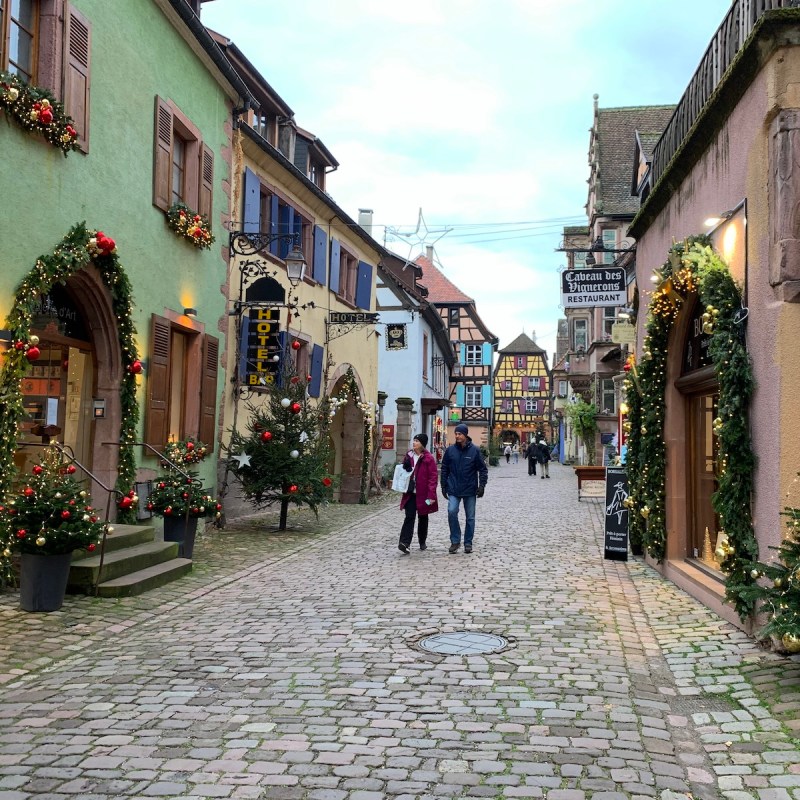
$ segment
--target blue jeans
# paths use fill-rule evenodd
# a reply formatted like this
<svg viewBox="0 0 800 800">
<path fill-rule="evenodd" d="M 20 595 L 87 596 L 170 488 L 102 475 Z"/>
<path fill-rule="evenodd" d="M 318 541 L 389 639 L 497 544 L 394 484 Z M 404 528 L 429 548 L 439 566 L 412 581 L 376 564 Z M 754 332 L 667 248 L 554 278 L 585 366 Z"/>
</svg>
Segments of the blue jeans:
<svg viewBox="0 0 800 800">
<path fill-rule="evenodd" d="M 460 497 L 449 494 L 448 503 L 448 520 L 450 532 L 450 538 L 451 544 L 461 544 L 461 530 L 458 517 L 460 501 L 463 501 L 466 520 L 464 532 L 464 546 L 471 546 L 473 541 L 475 526 L 476 495 L 472 495 Z"/>
</svg>

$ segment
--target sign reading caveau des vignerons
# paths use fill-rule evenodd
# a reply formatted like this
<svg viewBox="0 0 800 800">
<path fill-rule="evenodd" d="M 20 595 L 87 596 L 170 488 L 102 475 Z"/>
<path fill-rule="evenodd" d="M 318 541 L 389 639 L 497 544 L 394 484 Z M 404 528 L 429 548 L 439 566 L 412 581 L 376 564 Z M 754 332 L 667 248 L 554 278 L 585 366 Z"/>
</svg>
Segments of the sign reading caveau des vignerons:
<svg viewBox="0 0 800 800">
<path fill-rule="evenodd" d="M 627 300 L 625 273 L 624 268 L 610 267 L 599 267 L 590 269 L 568 270 L 562 271 L 562 307 L 567 308 L 600 306 L 621 306 L 626 304 Z"/>
</svg>

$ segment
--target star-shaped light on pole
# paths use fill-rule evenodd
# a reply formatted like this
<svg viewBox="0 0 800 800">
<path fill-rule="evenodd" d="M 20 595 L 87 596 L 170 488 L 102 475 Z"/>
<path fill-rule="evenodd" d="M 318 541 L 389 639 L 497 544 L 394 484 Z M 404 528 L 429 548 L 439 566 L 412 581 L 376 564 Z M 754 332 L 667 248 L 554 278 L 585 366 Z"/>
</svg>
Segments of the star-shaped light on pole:
<svg viewBox="0 0 800 800">
<path fill-rule="evenodd" d="M 234 455 L 231 460 L 237 461 L 239 465 L 238 468 L 240 469 L 251 466 L 251 456 L 245 453 L 239 453 L 241 454 Z"/>
</svg>

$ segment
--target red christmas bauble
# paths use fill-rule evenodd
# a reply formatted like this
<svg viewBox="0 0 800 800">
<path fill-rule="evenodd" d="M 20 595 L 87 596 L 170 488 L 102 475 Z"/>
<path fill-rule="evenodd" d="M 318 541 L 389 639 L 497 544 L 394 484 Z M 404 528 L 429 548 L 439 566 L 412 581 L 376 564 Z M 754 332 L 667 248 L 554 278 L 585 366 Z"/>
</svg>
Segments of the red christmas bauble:
<svg viewBox="0 0 800 800">
<path fill-rule="evenodd" d="M 128 370 L 133 375 L 141 374 L 143 368 L 141 361 L 135 360 L 129 365 Z"/>
<path fill-rule="evenodd" d="M 272 438 L 272 433 L 269 431 L 264 431 L 261 435 L 261 437 L 262 441 L 267 442 L 271 440 Z"/>
<path fill-rule="evenodd" d="M 130 508 L 133 502 L 131 498 L 127 496 L 125 496 L 120 499 L 119 504 L 119 508 L 126 509 Z"/>
<path fill-rule="evenodd" d="M 128 497 L 132 499 L 135 497 L 135 490 L 131 489 L 127 494 Z"/>
<path fill-rule="evenodd" d="M 20 529 L 16 531 L 16 534 L 17 538 L 23 538 L 27 535 L 27 531 L 24 529 Z"/>
<path fill-rule="evenodd" d="M 87 547 L 87 550 L 90 552 L 94 551 L 96 549 L 96 545 L 94 543 L 90 543 Z"/>
<path fill-rule="evenodd" d="M 34 489 L 30 487 L 26 487 L 23 492 L 23 493 L 26 497 L 30 497 L 34 495 L 35 493 Z"/>
<path fill-rule="evenodd" d="M 191 510 L 192 513 L 195 514 L 199 514 L 199 508 L 195 507 L 194 506 Z"/>
<path fill-rule="evenodd" d="M 291 411 L 296 414 L 300 412 L 302 410 L 302 406 L 299 402 L 294 402 L 291 406 Z"/>
<path fill-rule="evenodd" d="M 625 363 L 623 367 L 624 372 L 626 372 L 626 373 L 630 371 L 632 367 L 631 364 L 627 363 Z"/>
<path fill-rule="evenodd" d="M 294 485 L 290 485 L 288 489 L 289 493 L 295 493 L 299 490 L 298 489 L 297 485 L 292 484 Z"/>
<path fill-rule="evenodd" d="M 53 120 L 53 113 L 49 108 L 45 108 L 40 111 L 39 116 L 39 121 L 44 124 L 50 124 Z"/>
<path fill-rule="evenodd" d="M 158 485 L 159 490 L 160 489 L 164 489 L 166 488 L 166 484 L 164 482 L 160 482 Z"/>
<path fill-rule="evenodd" d="M 189 495 L 187 492 L 184 492 L 182 495 L 182 496 L 184 499 L 188 499 Z"/>
<path fill-rule="evenodd" d="M 191 442 L 187 442 L 186 447 L 189 451 L 193 450 L 195 446 L 193 442 L 189 441 Z"/>
<path fill-rule="evenodd" d="M 98 518 L 94 515 L 90 517 L 90 522 L 95 523 L 98 521 Z"/>
<path fill-rule="evenodd" d="M 70 511 L 65 509 L 61 513 L 62 520 L 63 519 L 67 519 L 71 516 L 71 512 Z"/>
<path fill-rule="evenodd" d="M 72 499 L 69 502 L 70 507 L 75 505 L 75 501 L 76 500 Z"/>
<path fill-rule="evenodd" d="M 39 348 L 35 346 L 28 347 L 26 354 L 26 358 L 32 362 L 38 360 L 40 357 L 41 353 Z"/>
<path fill-rule="evenodd" d="M 222 505 L 218 503 L 217 503 L 215 507 L 216 510 L 219 511 L 222 509 Z"/>
<path fill-rule="evenodd" d="M 15 342 L 14 346 L 16 350 L 20 351 L 24 349 L 25 347 L 25 342 L 20 340 L 19 340 Z"/>
<path fill-rule="evenodd" d="M 331 478 L 326 477 L 322 479 L 322 482 L 325 487 L 327 487 L 331 486 L 332 482 Z"/>
<path fill-rule="evenodd" d="M 298 340 L 294 340 L 291 345 L 292 349 L 297 350 L 301 349 L 301 344 Z"/>
<path fill-rule="evenodd" d="M 294 376 L 290 378 L 290 383 L 295 384 L 297 384 L 299 381 L 300 380 L 298 376 Z"/>
<path fill-rule="evenodd" d="M 148 502 L 146 506 L 146 509 L 149 510 L 153 510 L 154 506 L 152 503 Z"/>
<path fill-rule="evenodd" d="M 171 507 L 167 507 L 164 512 L 165 515 L 172 515 L 172 509 Z"/>
<path fill-rule="evenodd" d="M 43 468 L 39 465 L 35 465 L 32 470 L 33 474 L 38 476 L 39 475 L 43 472 Z"/>
<path fill-rule="evenodd" d="M 76 471 L 76 467 L 72 464 L 70 464 L 67 468 L 67 473 L 70 474 L 74 474 Z"/>
</svg>

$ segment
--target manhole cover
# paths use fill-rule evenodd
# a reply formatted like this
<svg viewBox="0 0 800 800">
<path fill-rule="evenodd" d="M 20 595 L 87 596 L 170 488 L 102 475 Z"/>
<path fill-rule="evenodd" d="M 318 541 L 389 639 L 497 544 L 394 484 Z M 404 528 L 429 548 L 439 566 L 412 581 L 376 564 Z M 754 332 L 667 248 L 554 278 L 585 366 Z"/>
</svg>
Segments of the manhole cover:
<svg viewBox="0 0 800 800">
<path fill-rule="evenodd" d="M 493 653 L 501 651 L 509 645 L 508 641 L 501 636 L 490 634 L 463 631 L 435 634 L 424 638 L 418 642 L 418 646 L 425 651 L 443 655 L 464 655 Z"/>
</svg>

